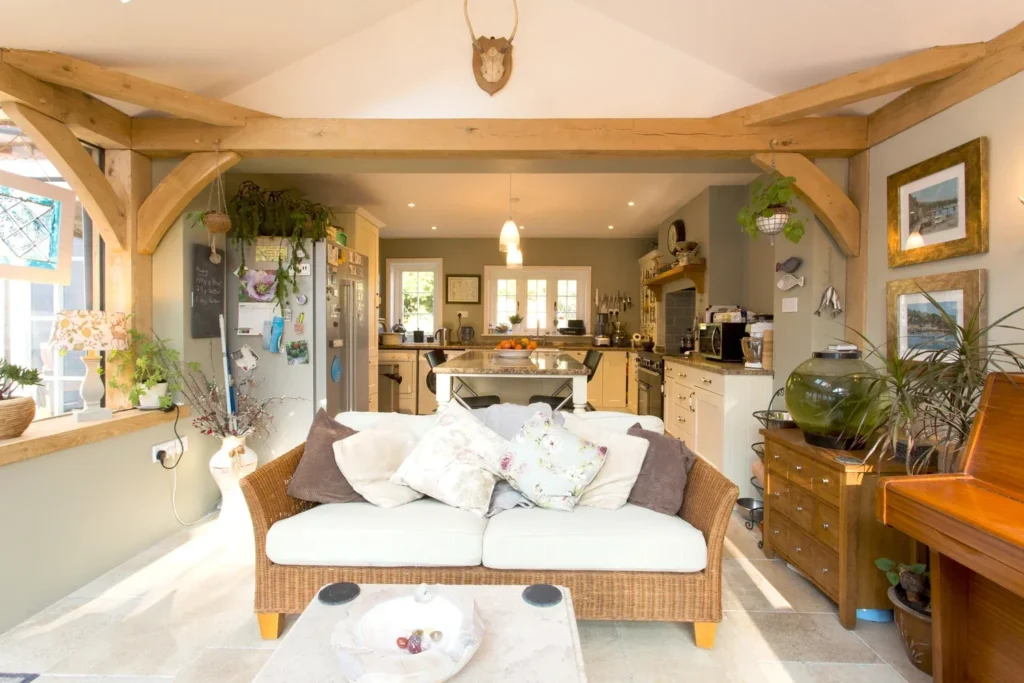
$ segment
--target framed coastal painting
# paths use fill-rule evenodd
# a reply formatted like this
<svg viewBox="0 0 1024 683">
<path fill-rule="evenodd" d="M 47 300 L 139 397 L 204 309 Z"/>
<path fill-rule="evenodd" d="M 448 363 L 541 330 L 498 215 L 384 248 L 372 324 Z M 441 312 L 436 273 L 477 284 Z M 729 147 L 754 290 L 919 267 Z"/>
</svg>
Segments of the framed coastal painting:
<svg viewBox="0 0 1024 683">
<path fill-rule="evenodd" d="M 978 311 L 978 324 L 983 327 L 986 323 L 986 313 L 984 306 L 987 270 L 977 269 L 887 282 L 887 338 L 889 342 L 889 353 L 903 355 L 909 351 L 939 351 L 954 346 L 957 340 L 945 332 L 947 328 L 938 307 L 961 325 L 970 320 Z M 922 292 L 927 292 L 935 301 L 930 301 Z"/>
<path fill-rule="evenodd" d="M 988 252 L 988 199 L 987 138 L 982 137 L 914 165 L 887 177 L 888 245 L 888 264 L 890 268 Z"/>
<path fill-rule="evenodd" d="M 478 275 L 446 275 L 446 298 L 445 303 L 455 303 L 476 304 L 480 304 L 480 283 L 481 277 Z"/>
</svg>

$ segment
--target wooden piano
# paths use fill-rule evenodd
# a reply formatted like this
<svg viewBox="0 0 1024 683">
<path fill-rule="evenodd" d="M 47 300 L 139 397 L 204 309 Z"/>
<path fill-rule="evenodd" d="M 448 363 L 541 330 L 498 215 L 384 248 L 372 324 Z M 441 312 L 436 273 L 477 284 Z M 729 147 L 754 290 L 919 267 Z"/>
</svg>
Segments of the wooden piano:
<svg viewBox="0 0 1024 683">
<path fill-rule="evenodd" d="M 989 377 L 964 456 L 964 473 L 887 478 L 880 481 L 879 514 L 882 521 L 929 546 L 932 588 L 933 650 L 933 672 L 935 682 L 1024 682 L 1024 374 L 994 375 Z"/>
</svg>

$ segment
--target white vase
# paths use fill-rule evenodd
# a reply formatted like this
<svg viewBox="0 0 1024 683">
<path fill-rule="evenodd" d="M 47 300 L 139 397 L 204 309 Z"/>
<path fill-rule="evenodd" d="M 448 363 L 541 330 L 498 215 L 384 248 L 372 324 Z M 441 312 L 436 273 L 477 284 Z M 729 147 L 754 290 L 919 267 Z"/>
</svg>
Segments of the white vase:
<svg viewBox="0 0 1024 683">
<path fill-rule="evenodd" d="M 258 455 L 246 445 L 246 437 L 223 437 L 221 448 L 211 457 L 209 468 L 214 480 L 221 492 L 222 498 L 220 518 L 222 526 L 239 525 L 244 529 L 250 522 L 248 510 L 239 485 L 239 480 L 257 469 Z"/>
<path fill-rule="evenodd" d="M 138 405 L 140 409 L 159 409 L 161 406 L 160 402 L 162 397 L 166 396 L 168 390 L 168 386 L 167 382 L 162 382 L 140 392 L 138 399 Z"/>
<path fill-rule="evenodd" d="M 523 328 L 523 322 L 512 323 L 512 332 L 517 335 L 522 334 Z"/>
</svg>

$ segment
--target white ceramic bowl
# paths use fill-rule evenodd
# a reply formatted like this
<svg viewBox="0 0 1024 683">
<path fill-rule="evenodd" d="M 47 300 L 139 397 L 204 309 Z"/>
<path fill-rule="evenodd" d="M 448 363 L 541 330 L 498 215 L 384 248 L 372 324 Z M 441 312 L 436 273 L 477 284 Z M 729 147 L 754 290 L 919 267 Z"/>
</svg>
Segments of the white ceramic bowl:
<svg viewBox="0 0 1024 683">
<path fill-rule="evenodd" d="M 502 358 L 514 358 L 519 359 L 528 358 L 534 351 L 527 349 L 518 350 L 514 349 L 505 349 L 503 350 L 496 350 L 495 353 Z"/>
</svg>

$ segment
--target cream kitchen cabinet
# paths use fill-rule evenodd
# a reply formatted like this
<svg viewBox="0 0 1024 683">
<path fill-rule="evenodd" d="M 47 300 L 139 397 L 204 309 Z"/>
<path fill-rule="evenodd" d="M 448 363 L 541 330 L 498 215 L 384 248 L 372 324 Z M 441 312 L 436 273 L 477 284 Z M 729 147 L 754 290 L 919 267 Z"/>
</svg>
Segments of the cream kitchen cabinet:
<svg viewBox="0 0 1024 683">
<path fill-rule="evenodd" d="M 386 350 L 379 352 L 379 361 L 397 365 L 398 374 L 402 379 L 399 385 L 399 412 L 413 415 L 417 414 L 417 389 L 418 385 L 417 372 L 417 352 L 413 350 L 405 351 Z"/>
<path fill-rule="evenodd" d="M 602 409 L 613 411 L 625 411 L 627 407 L 627 381 L 629 368 L 625 351 L 609 351 L 604 353 L 599 371 L 602 388 Z"/>
<path fill-rule="evenodd" d="M 760 425 L 752 415 L 753 411 L 766 409 L 772 393 L 772 376 L 761 371 L 748 371 L 735 364 L 717 364 L 700 361 L 692 362 L 677 358 L 665 357 L 664 418 L 667 432 L 682 440 L 740 487 L 740 496 L 751 496 L 755 494 L 750 484 L 751 466 L 757 458 L 750 445 L 761 440 L 758 431 Z"/>
<path fill-rule="evenodd" d="M 635 415 L 638 413 L 638 402 L 639 398 L 638 391 L 638 376 L 637 372 L 639 359 L 639 355 L 634 352 L 626 352 L 627 366 L 627 396 L 626 405 L 627 411 Z"/>
</svg>

